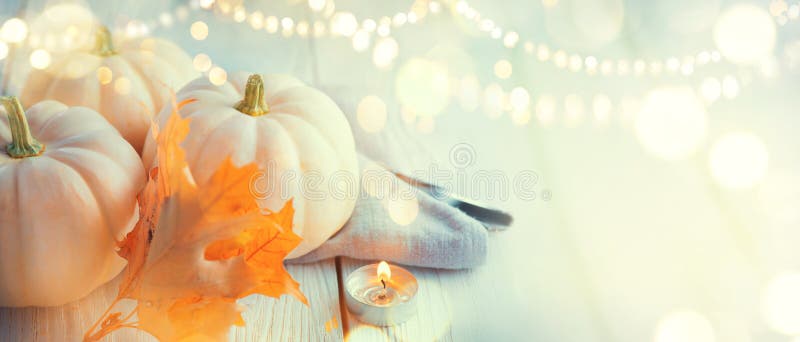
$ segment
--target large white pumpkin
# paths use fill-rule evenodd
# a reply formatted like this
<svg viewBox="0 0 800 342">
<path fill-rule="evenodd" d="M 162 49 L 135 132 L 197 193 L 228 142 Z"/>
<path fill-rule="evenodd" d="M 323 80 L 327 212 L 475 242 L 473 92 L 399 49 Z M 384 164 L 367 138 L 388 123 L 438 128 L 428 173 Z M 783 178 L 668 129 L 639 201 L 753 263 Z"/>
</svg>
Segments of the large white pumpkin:
<svg viewBox="0 0 800 342">
<path fill-rule="evenodd" d="M 136 197 L 145 182 L 144 169 L 137 153 L 102 116 L 88 108 L 71 108 L 54 101 L 45 101 L 32 106 L 25 115 L 19 102 L 14 97 L 2 97 L 0 101 L 6 109 L 0 117 L 0 239 L 0 306 L 53 306 L 79 299 L 118 274 L 126 261 L 117 255 L 115 242 L 123 238 L 138 218 Z"/>
<path fill-rule="evenodd" d="M 33 70 L 23 88 L 21 99 L 23 103 L 34 103 L 44 100 L 57 100 L 69 106 L 83 106 L 91 108 L 102 114 L 136 150 L 140 153 L 153 115 L 157 114 L 170 95 L 170 89 L 177 90 L 199 75 L 194 69 L 191 59 L 185 52 L 171 42 L 155 38 L 142 38 L 120 41 L 117 49 L 107 28 L 100 27 L 97 32 L 96 43 L 94 49 L 69 53 L 55 60 L 53 64 L 44 70 Z"/>
<path fill-rule="evenodd" d="M 226 158 L 231 157 L 235 165 L 243 165 L 256 162 L 263 172 L 252 179 L 251 186 L 261 208 L 278 211 L 288 199 L 293 199 L 295 213 L 293 230 L 304 240 L 287 258 L 299 257 L 318 247 L 341 228 L 351 215 L 359 190 L 359 174 L 353 136 L 346 118 L 338 107 L 328 96 L 290 76 L 282 75 L 259 75 L 235 74 L 224 85 L 216 86 L 204 78 L 194 80 L 177 93 L 178 101 L 196 99 L 179 110 L 181 117 L 190 118 L 190 132 L 183 144 L 189 166 L 197 184 L 204 184 Z M 154 158 L 154 141 L 149 134 L 143 153 L 145 166 L 151 165 Z M 159 120 L 162 128 L 173 109 L 168 105 L 160 113 Z"/>
</svg>

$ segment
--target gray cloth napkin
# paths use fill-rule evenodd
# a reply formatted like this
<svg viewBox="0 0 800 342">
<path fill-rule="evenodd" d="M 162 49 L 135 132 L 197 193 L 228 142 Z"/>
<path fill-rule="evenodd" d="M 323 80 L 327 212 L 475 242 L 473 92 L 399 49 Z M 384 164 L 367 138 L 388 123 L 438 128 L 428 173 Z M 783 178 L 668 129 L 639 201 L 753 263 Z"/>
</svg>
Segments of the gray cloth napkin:
<svg viewBox="0 0 800 342">
<path fill-rule="evenodd" d="M 345 256 L 358 259 L 375 260 L 385 260 L 392 263 L 435 268 L 458 269 L 475 267 L 483 263 L 487 253 L 487 231 L 482 224 L 459 210 L 403 182 L 392 175 L 394 181 L 381 183 L 372 193 L 385 194 L 377 197 L 362 190 L 351 217 L 342 229 L 321 246 L 307 254 L 296 259 L 289 260 L 290 263 L 312 262 L 338 256 Z M 362 170 L 366 167 L 376 168 L 367 158 L 361 157 Z M 415 202 L 419 210 L 409 209 L 413 207 Z M 388 212 L 393 209 L 394 216 Z"/>
<path fill-rule="evenodd" d="M 349 88 L 329 88 L 323 90 L 337 101 L 350 122 L 360 154 L 359 161 L 363 178 L 365 168 L 375 172 L 384 172 L 391 181 L 381 182 L 372 189 L 365 189 L 363 185 L 352 216 L 341 230 L 320 247 L 301 257 L 286 261 L 290 263 L 307 263 L 337 256 L 368 260 L 385 260 L 389 262 L 414 266 L 450 269 L 472 268 L 483 263 L 487 255 L 488 233 L 481 223 L 457 209 L 403 182 L 377 163 L 411 174 L 410 170 L 424 170 L 433 160 L 405 123 L 400 120 L 398 113 L 389 111 L 385 128 L 379 133 L 368 133 L 359 127 L 356 116 L 356 105 L 363 95 L 355 92 Z M 387 103 L 388 108 L 398 108 L 391 103 Z M 418 210 L 414 215 L 414 201 Z"/>
</svg>

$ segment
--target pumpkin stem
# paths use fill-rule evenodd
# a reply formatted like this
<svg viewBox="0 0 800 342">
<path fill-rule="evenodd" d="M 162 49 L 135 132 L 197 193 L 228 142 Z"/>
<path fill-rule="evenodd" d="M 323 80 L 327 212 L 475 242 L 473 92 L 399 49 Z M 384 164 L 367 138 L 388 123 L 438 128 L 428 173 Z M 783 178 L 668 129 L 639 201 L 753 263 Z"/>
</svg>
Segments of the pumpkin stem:
<svg viewBox="0 0 800 342">
<path fill-rule="evenodd" d="M 113 44 L 112 36 L 109 30 L 106 26 L 100 26 L 96 29 L 95 36 L 95 46 L 93 52 L 96 56 L 97 55 L 105 57 L 110 56 L 116 54 Z"/>
<path fill-rule="evenodd" d="M 25 115 L 23 107 L 17 97 L 13 96 L 2 96 L 0 100 L 7 113 L 10 128 L 12 135 L 12 142 L 6 148 L 6 152 L 13 158 L 23 158 L 41 155 L 45 150 L 45 145 L 36 140 L 30 133 L 30 128 Z"/>
<path fill-rule="evenodd" d="M 246 85 L 244 98 L 235 105 L 234 108 L 243 113 L 252 116 L 260 116 L 268 113 L 269 109 L 264 98 L 264 86 L 262 77 L 258 74 L 254 74 L 249 77 Z"/>
</svg>

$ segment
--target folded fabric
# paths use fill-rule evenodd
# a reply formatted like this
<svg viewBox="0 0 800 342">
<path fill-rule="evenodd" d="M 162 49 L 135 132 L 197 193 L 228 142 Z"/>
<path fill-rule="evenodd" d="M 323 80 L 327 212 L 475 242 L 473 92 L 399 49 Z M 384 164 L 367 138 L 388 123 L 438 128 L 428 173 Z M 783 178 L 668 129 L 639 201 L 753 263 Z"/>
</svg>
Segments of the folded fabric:
<svg viewBox="0 0 800 342">
<path fill-rule="evenodd" d="M 482 264 L 486 258 L 488 233 L 481 223 L 457 209 L 407 184 L 366 157 L 360 156 L 361 169 L 367 174 L 382 182 L 362 182 L 362 190 L 351 217 L 341 230 L 320 247 L 305 255 L 287 262 L 294 263 L 312 262 L 338 256 L 369 260 L 385 260 L 389 262 L 414 266 L 451 269 L 471 268 Z"/>
</svg>

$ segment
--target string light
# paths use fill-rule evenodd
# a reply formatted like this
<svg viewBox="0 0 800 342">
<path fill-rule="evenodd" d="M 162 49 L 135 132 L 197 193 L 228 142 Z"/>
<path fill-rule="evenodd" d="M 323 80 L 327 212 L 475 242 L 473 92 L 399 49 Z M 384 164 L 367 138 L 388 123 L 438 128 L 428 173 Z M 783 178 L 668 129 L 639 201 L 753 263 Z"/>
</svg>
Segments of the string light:
<svg viewBox="0 0 800 342">
<path fill-rule="evenodd" d="M 587 63 L 580 66 L 572 63 L 572 55 L 577 59 L 583 58 L 579 54 L 557 49 L 556 54 L 550 55 L 551 48 L 546 44 L 529 40 L 523 40 L 516 31 L 504 31 L 502 27 L 497 25 L 496 21 L 483 15 L 475 9 L 465 0 L 460 0 L 455 3 L 455 13 L 474 25 L 479 31 L 488 33 L 491 38 L 499 38 L 499 32 L 506 32 L 502 44 L 509 49 L 515 49 L 518 41 L 522 41 L 524 46 L 530 47 L 525 49 L 526 54 L 534 56 L 541 62 L 553 62 L 557 68 L 577 72 L 595 73 L 596 60 L 592 60 L 592 68 Z M 704 51 L 680 57 L 669 57 L 657 60 L 641 60 L 638 70 L 634 64 L 634 72 L 630 74 L 626 59 L 616 60 L 610 59 L 602 74 L 610 75 L 613 71 L 612 65 L 625 65 L 626 67 L 616 69 L 618 76 L 634 75 L 639 76 L 644 75 L 646 70 L 641 66 L 657 63 L 665 63 L 673 59 L 677 64 L 673 70 L 682 72 L 678 75 L 689 76 L 696 70 L 698 66 L 719 62 L 718 58 L 701 64 L 694 61 L 701 55 L 719 54 L 719 51 Z M 651 72 L 650 76 L 657 76 L 661 73 Z M 687 61 L 682 66 L 679 61 Z M 555 4 L 556 0 L 547 0 Z M 539 48 L 534 51 L 534 45 Z M 584 63 L 589 60 L 584 59 Z"/>
</svg>

